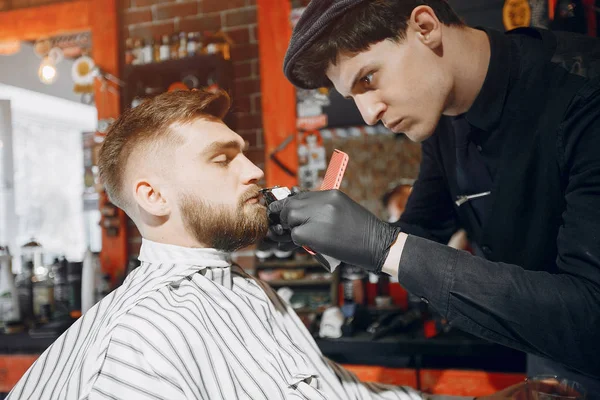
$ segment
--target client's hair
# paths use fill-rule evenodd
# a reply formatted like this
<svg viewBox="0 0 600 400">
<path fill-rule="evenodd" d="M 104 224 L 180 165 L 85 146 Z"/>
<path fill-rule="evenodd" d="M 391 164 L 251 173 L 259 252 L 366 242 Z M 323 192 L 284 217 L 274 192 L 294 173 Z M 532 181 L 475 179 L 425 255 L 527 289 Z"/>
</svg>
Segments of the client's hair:
<svg viewBox="0 0 600 400">
<path fill-rule="evenodd" d="M 125 209 L 129 201 L 123 190 L 123 182 L 129 156 L 135 152 L 145 152 L 149 154 L 152 150 L 180 143 L 182 139 L 174 133 L 171 127 L 175 124 L 184 124 L 193 122 L 199 119 L 221 121 L 229 110 L 230 104 L 230 99 L 227 93 L 223 91 L 192 90 L 194 91 L 177 91 L 162 94 L 146 101 L 134 108 L 125 111 L 109 129 L 99 153 L 99 170 L 100 178 L 111 201 L 121 208 Z"/>
</svg>

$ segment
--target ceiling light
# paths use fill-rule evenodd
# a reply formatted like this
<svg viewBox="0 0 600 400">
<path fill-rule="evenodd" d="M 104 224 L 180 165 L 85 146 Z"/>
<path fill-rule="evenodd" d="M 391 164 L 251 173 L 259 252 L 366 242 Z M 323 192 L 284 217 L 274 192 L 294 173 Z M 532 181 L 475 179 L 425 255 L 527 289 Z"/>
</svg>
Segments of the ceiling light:
<svg viewBox="0 0 600 400">
<path fill-rule="evenodd" d="M 45 84 L 50 84 L 54 83 L 58 75 L 57 69 L 49 57 L 45 57 L 40 65 L 38 72 L 38 76 L 41 82 Z"/>
</svg>

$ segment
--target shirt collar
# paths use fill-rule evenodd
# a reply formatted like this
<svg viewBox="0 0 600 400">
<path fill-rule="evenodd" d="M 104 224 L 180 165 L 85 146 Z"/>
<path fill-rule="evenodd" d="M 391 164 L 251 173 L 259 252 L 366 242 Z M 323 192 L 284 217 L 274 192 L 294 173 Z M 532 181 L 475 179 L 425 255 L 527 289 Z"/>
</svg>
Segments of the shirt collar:
<svg viewBox="0 0 600 400">
<path fill-rule="evenodd" d="M 155 242 L 147 239 L 142 239 L 142 243 L 138 259 L 143 263 L 148 263 L 148 268 L 138 268 L 139 272 L 144 275 L 151 272 L 156 269 L 163 270 L 164 274 L 163 280 L 169 281 L 172 285 L 177 284 L 185 277 L 199 272 L 207 278 L 226 287 L 231 288 L 231 274 L 230 270 L 231 264 L 230 253 L 225 252 L 210 248 L 191 248 Z"/>
<path fill-rule="evenodd" d="M 507 37 L 501 32 L 492 29 L 482 28 L 476 28 L 485 31 L 488 36 L 490 43 L 490 60 L 488 70 L 484 82 L 480 91 L 474 102 L 466 114 L 466 118 L 470 124 L 484 131 L 490 131 L 499 123 L 504 106 L 505 101 L 511 85 L 511 71 L 516 67 L 514 55 L 511 50 L 511 39 Z"/>
<path fill-rule="evenodd" d="M 138 259 L 143 262 L 160 263 L 192 264 L 199 264 L 206 265 L 206 262 L 215 261 L 215 267 L 230 265 L 230 254 L 226 252 L 220 251 L 213 248 L 192 248 L 155 242 L 147 239 L 142 239 L 142 243 Z"/>
</svg>

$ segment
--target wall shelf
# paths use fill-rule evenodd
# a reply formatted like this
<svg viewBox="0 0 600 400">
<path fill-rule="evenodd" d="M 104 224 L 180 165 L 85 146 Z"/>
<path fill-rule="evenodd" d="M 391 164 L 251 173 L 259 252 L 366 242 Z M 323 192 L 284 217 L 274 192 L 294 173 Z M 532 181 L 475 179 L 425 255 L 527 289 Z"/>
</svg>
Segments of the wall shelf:
<svg viewBox="0 0 600 400">
<path fill-rule="evenodd" d="M 146 64 L 130 64 L 125 66 L 123 76 L 125 80 L 129 79 L 135 74 L 139 74 L 143 75 L 170 72 L 182 74 L 201 71 L 211 72 L 231 62 L 226 60 L 219 54 L 199 54 L 194 56 L 185 58 L 168 60 Z"/>
<path fill-rule="evenodd" d="M 332 277 L 324 280 L 305 279 L 289 280 L 283 280 L 264 281 L 274 287 L 288 286 L 292 287 L 297 286 L 328 286 L 332 284 L 333 280 Z"/>
<path fill-rule="evenodd" d="M 324 268 L 316 260 L 312 259 L 307 259 L 306 261 L 300 260 L 278 260 L 266 261 L 262 262 L 258 261 L 255 266 L 256 269 L 275 268 L 314 268 L 319 267 Z"/>
<path fill-rule="evenodd" d="M 209 80 L 216 82 L 220 88 L 225 90 L 235 99 L 233 92 L 233 66 L 231 60 L 225 60 L 220 53 L 217 54 L 201 54 L 190 57 L 146 64 L 134 65 L 124 65 L 122 79 L 125 83 L 122 93 L 122 110 L 130 108 L 133 100 L 136 96 L 144 95 L 144 88 L 153 88 L 153 95 L 167 91 L 170 85 L 176 82 L 180 82 L 185 78 L 191 76 L 198 80 L 198 87 L 206 87 Z M 235 130 L 231 113 L 225 119 L 226 123 Z"/>
<path fill-rule="evenodd" d="M 309 307 L 303 307 L 293 310 L 298 314 L 309 314 L 311 313 L 322 314 L 329 306 L 326 307 L 322 306 L 317 308 Z"/>
<path fill-rule="evenodd" d="M 282 287 L 289 287 L 295 292 L 301 293 L 312 292 L 320 293 L 329 292 L 330 303 L 326 306 L 317 308 L 311 307 L 302 307 L 294 311 L 299 314 L 303 314 L 315 313 L 320 314 L 328 307 L 337 305 L 339 300 L 340 272 L 340 268 L 329 274 L 321 264 L 311 257 L 299 260 L 292 259 L 290 260 L 279 260 L 257 261 L 254 267 L 257 276 L 259 271 L 269 269 L 278 269 L 282 270 L 291 269 L 310 269 L 309 274 L 315 272 L 320 268 L 323 273 L 325 279 L 313 279 L 305 277 L 301 279 L 292 280 L 278 279 L 270 281 L 263 280 L 276 290 Z"/>
</svg>

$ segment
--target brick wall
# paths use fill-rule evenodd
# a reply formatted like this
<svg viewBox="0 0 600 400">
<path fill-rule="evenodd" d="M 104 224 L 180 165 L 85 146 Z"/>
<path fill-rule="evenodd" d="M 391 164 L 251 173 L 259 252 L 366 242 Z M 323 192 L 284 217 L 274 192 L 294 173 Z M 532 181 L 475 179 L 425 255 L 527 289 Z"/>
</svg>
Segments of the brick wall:
<svg viewBox="0 0 600 400">
<path fill-rule="evenodd" d="M 264 165 L 260 83 L 258 56 L 256 0 L 122 0 L 122 18 L 123 30 L 121 35 L 124 41 L 127 37 L 150 39 L 165 34 L 171 34 L 182 31 L 187 32 L 196 31 L 200 32 L 221 30 L 227 33 L 235 43 L 232 48 L 231 54 L 234 70 L 234 86 L 233 111 L 238 133 L 249 143 L 248 157 L 263 169 Z M 129 221 L 129 253 L 133 256 L 137 255 L 141 241 L 139 233 L 131 221 Z"/>
<path fill-rule="evenodd" d="M 231 53 L 235 75 L 233 107 L 239 134 L 250 143 L 250 158 L 261 166 L 264 162 L 263 153 L 260 81 L 258 59 L 256 0 L 185 0 L 181 1 L 167 0 L 123 0 L 123 37 L 152 38 L 165 34 L 171 34 L 181 31 L 187 32 L 196 31 L 202 32 L 222 30 L 228 34 L 235 43 Z"/>
</svg>

